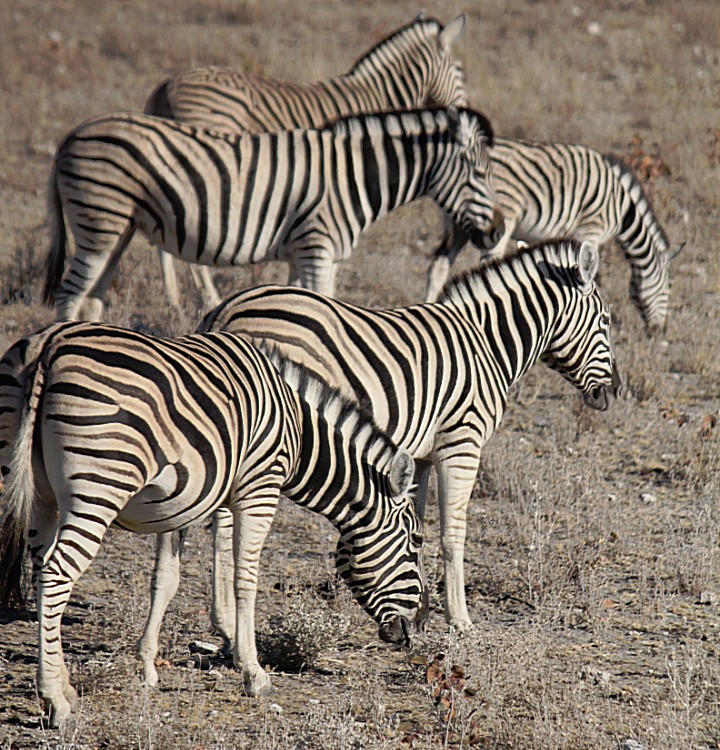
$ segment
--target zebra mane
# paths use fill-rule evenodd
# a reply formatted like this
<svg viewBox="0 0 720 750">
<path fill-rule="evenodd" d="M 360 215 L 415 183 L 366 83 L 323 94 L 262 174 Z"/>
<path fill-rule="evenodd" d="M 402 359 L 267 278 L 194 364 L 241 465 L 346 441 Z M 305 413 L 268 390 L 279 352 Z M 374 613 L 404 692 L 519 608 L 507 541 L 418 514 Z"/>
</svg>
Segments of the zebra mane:
<svg viewBox="0 0 720 750">
<path fill-rule="evenodd" d="M 444 28 L 440 21 L 433 17 L 425 16 L 421 14 L 410 22 L 391 33 L 357 59 L 348 72 L 347 75 L 358 73 L 364 65 L 369 65 L 373 58 L 377 56 L 380 49 L 404 36 L 409 35 L 409 32 L 421 26 L 426 27 L 435 26 L 438 34 Z"/>
<path fill-rule="evenodd" d="M 298 395 L 301 399 L 325 418 L 327 422 L 334 425 L 340 423 L 349 427 L 356 437 L 366 437 L 371 444 L 380 444 L 383 450 L 389 449 L 395 453 L 398 449 L 383 430 L 379 428 L 368 414 L 354 402 L 342 394 L 340 390 L 326 383 L 304 366 L 283 355 L 279 349 L 269 341 L 252 342 L 267 357 L 283 379 Z"/>
<path fill-rule="evenodd" d="M 479 283 L 490 283 L 493 277 L 497 278 L 499 270 L 526 256 L 535 255 L 548 256 L 548 250 L 561 265 L 565 265 L 570 257 L 577 257 L 580 247 L 580 243 L 573 239 L 563 238 L 557 238 L 517 248 L 501 257 L 488 260 L 476 268 L 468 270 L 446 283 L 438 299 L 440 303 L 451 301 L 463 302 L 468 296 L 473 296 Z"/>
</svg>

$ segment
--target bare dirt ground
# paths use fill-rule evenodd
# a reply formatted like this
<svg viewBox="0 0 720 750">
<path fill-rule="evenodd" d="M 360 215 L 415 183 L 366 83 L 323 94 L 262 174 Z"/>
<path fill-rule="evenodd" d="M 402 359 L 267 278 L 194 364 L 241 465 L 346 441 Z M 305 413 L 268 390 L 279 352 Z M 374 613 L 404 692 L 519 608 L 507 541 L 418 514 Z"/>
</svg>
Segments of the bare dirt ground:
<svg viewBox="0 0 720 750">
<path fill-rule="evenodd" d="M 198 529 L 190 537 L 181 587 L 163 630 L 160 688 L 143 688 L 133 650 L 146 614 L 153 541 L 115 531 L 75 591 L 65 617 L 65 646 L 72 679 L 83 695 L 77 720 L 61 731 L 43 729 L 35 691 L 36 625 L 32 618 L 0 611 L 0 745 L 4 748 L 438 748 L 720 748 L 720 458 L 718 449 L 720 281 L 720 62 L 720 6 L 716 0 L 487 0 L 464 6 L 440 1 L 426 8 L 444 22 L 467 10 L 470 24 L 457 52 L 464 62 L 472 104 L 489 116 L 498 134 L 580 143 L 634 158 L 670 239 L 688 243 L 674 264 L 670 322 L 665 337 L 648 342 L 627 296 L 628 265 L 613 246 L 603 249 L 603 289 L 612 305 L 616 349 L 627 384 L 624 397 L 605 414 L 588 413 L 568 386 L 539 365 L 527 375 L 498 433 L 491 439 L 470 510 L 466 578 L 475 632 L 458 639 L 443 623 L 436 506 L 430 500 L 427 563 L 433 587 L 433 610 L 428 630 L 409 654 L 378 643 L 374 626 L 344 592 L 329 586 L 333 532 L 323 520 L 283 504 L 264 553 L 258 610 L 259 628 L 300 606 L 311 623 L 332 623 L 333 631 L 313 668 L 274 675 L 275 694 L 266 700 L 246 699 L 231 664 L 190 654 L 190 642 L 213 639 L 208 622 L 210 558 L 208 532 Z M 216 63 L 304 82 L 344 71 L 379 38 L 412 19 L 420 8 L 407 1 L 351 3 L 211 0 L 6 0 L 0 7 L 0 349 L 53 318 L 40 301 L 41 267 L 49 243 L 43 203 L 55 145 L 72 126 L 101 111 L 142 108 L 146 96 L 164 75 L 194 65 Z M 440 235 L 440 211 L 423 201 L 374 226 L 339 275 L 339 297 L 369 305 L 390 306 L 420 301 L 430 253 Z M 111 290 L 107 320 L 163 334 L 189 332 L 198 323 L 198 300 L 188 283 L 186 319 L 171 318 L 164 303 L 155 254 L 136 239 Z M 285 270 L 270 267 L 219 274 L 223 291 L 284 278 Z M 466 249 L 463 267 L 476 260 Z"/>
</svg>

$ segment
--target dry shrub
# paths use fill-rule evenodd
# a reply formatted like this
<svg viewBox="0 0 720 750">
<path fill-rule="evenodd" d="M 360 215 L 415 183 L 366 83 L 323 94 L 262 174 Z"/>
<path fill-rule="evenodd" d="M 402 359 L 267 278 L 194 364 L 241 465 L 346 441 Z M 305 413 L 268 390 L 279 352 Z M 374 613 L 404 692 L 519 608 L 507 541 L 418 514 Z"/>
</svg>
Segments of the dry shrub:
<svg viewBox="0 0 720 750">
<path fill-rule="evenodd" d="M 286 612 L 270 618 L 266 627 L 258 631 L 256 635 L 257 648 L 264 663 L 285 672 L 297 672 L 315 665 L 322 651 L 345 629 L 343 619 L 339 614 L 331 612 L 326 608 L 311 606 L 300 599 L 292 599 Z"/>
</svg>

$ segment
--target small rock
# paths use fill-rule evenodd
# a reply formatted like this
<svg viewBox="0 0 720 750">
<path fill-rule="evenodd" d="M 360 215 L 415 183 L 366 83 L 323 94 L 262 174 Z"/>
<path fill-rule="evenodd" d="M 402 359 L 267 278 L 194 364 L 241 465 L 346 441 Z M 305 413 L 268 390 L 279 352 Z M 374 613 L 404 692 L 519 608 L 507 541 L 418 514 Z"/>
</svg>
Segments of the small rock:
<svg viewBox="0 0 720 750">
<path fill-rule="evenodd" d="M 718 599 L 717 595 L 713 592 L 709 591 L 702 591 L 699 596 L 698 603 L 702 605 L 713 605 L 717 603 Z"/>
<path fill-rule="evenodd" d="M 593 36 L 600 36 L 602 32 L 602 26 L 597 22 L 589 22 L 587 29 L 588 33 Z"/>
<path fill-rule="evenodd" d="M 271 703 L 269 704 L 268 705 L 268 709 L 273 712 L 277 714 L 279 714 L 283 713 L 283 709 L 282 708 L 279 704 L 275 703 Z"/>
<path fill-rule="evenodd" d="M 641 501 L 646 504 L 652 504 L 657 502 L 657 498 L 654 494 L 650 493 L 642 493 L 640 496 Z"/>
<path fill-rule="evenodd" d="M 639 742 L 633 739 L 624 739 L 619 742 L 619 750 L 644 750 L 644 746 Z"/>
<path fill-rule="evenodd" d="M 214 655 L 218 653 L 219 647 L 211 643 L 202 641 L 192 641 L 189 645 L 189 651 L 192 653 L 204 655 Z"/>
</svg>

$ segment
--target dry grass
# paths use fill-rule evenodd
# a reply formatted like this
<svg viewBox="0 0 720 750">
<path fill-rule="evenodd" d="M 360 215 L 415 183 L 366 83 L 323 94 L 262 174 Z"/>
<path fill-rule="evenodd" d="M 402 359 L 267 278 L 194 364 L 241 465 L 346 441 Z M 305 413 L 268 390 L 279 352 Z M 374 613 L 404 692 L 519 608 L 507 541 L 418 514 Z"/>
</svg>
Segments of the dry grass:
<svg viewBox="0 0 720 750">
<path fill-rule="evenodd" d="M 252 748 L 292 750 L 323 748 L 625 748 L 706 750 L 720 746 L 720 510 L 719 390 L 720 204 L 717 97 L 720 12 L 715 1 L 609 0 L 600 6 L 571 0 L 488 2 L 469 8 L 469 28 L 459 47 L 473 103 L 490 116 L 498 134 L 583 143 L 630 157 L 640 148 L 664 167 L 649 175 L 648 191 L 672 241 L 688 241 L 673 267 L 672 314 L 664 338 L 648 342 L 627 294 L 628 266 L 615 247 L 602 251 L 603 290 L 612 306 L 617 356 L 627 384 L 625 396 L 605 414 L 588 413 L 561 380 L 538 366 L 529 373 L 487 449 L 469 515 L 466 582 L 475 631 L 460 639 L 444 627 L 437 511 L 430 497 L 426 564 L 433 592 L 430 626 L 409 654 L 378 643 L 374 626 L 332 580 L 333 529 L 324 521 L 283 502 L 264 552 L 257 626 L 265 632 L 299 608 L 309 623 L 331 623 L 331 639 L 317 651 L 315 665 L 298 673 L 274 672 L 275 695 L 259 701 L 242 697 L 238 676 L 222 658 L 199 659 L 188 650 L 192 640 L 209 640 L 210 553 L 207 532 L 197 529 L 189 538 L 182 584 L 161 633 L 160 688 L 143 688 L 133 650 L 146 610 L 153 541 L 114 531 L 73 594 L 64 630 L 68 663 L 83 696 L 77 721 L 61 731 L 42 729 L 34 686 L 36 624 L 0 612 L 0 748 Z M 367 46 L 418 13 L 408 2 L 348 4 L 166 0 L 113 3 L 10 0 L 0 6 L 0 63 L 3 106 L 0 110 L 0 231 L 0 348 L 53 319 L 39 303 L 46 246 L 45 191 L 55 145 L 74 124 L 101 111 L 140 107 L 163 75 L 193 65 L 213 62 L 304 82 L 347 69 Z M 377 306 L 408 304 L 421 299 L 428 259 L 440 233 L 439 212 L 423 201 L 372 227 L 338 277 L 341 298 Z M 187 314 L 181 320 L 166 311 L 155 253 L 139 238 L 126 256 L 109 296 L 108 321 L 165 334 L 187 333 L 197 324 L 201 302 L 183 272 Z M 285 279 L 283 267 L 219 272 L 221 291 Z M 459 9 L 442 2 L 431 11 L 448 21 Z M 457 264 L 460 271 L 477 260 L 469 249 Z M 443 672 L 427 673 L 439 653 Z"/>
</svg>

